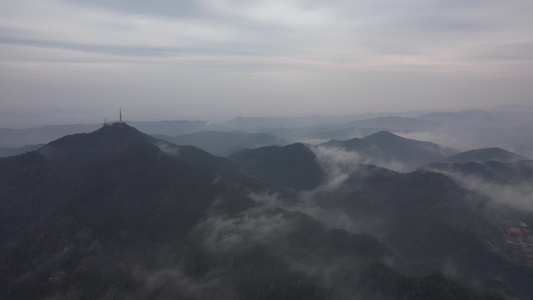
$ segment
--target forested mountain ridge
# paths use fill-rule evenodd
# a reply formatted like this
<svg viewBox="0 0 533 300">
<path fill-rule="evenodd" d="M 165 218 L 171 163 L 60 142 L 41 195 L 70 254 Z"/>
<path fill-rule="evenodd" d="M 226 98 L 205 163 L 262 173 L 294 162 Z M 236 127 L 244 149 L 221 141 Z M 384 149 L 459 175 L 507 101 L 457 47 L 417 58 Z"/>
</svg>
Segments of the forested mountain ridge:
<svg viewBox="0 0 533 300">
<path fill-rule="evenodd" d="M 349 152 L 357 153 L 361 162 L 370 163 L 385 166 L 396 164 L 403 170 L 412 170 L 428 163 L 437 161 L 456 153 L 456 150 L 441 146 L 433 143 L 404 138 L 387 131 L 380 131 L 361 138 L 356 138 L 344 141 L 330 140 L 321 146 L 339 148 Z"/>
<path fill-rule="evenodd" d="M 358 297 L 380 299 L 423 299 L 427 297 L 489 299 L 531 295 L 527 275 L 530 269 L 521 269 L 490 253 L 475 234 L 490 234 L 488 215 L 478 214 L 488 200 L 461 188 L 445 175 L 422 171 L 404 174 L 371 165 L 355 164 L 352 169 L 340 168 L 314 148 L 302 144 L 246 150 L 235 154 L 230 160 L 214 156 L 195 147 L 174 145 L 151 137 L 123 123 L 115 123 L 90 133 L 67 136 L 29 153 L 0 160 L 0 280 L 0 297 L 7 299 L 323 299 L 352 299 Z M 464 264 L 459 277 L 444 270 L 447 264 Z M 506 270 L 502 279 L 495 275 L 501 270 Z"/>
</svg>

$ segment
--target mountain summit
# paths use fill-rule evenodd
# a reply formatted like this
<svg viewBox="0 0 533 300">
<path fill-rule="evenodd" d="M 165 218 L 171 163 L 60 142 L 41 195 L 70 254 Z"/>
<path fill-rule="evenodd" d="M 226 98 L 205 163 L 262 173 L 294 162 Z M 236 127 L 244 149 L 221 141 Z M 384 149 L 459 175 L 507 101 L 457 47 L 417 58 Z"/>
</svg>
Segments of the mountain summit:
<svg viewBox="0 0 533 300">
<path fill-rule="evenodd" d="M 447 156 L 457 153 L 455 150 L 437 145 L 433 143 L 404 138 L 387 131 L 380 131 L 362 138 L 356 138 L 345 141 L 339 141 L 333 140 L 321 145 L 328 147 L 335 147 L 340 148 L 349 152 L 357 152 L 361 157 L 361 161 L 387 167 L 394 165 L 403 166 L 403 169 L 414 169 L 425 164 L 442 159 Z"/>
<path fill-rule="evenodd" d="M 123 164 L 160 159 L 165 155 L 179 161 L 212 172 L 236 172 L 236 166 L 221 158 L 212 155 L 198 148 L 191 146 L 178 146 L 152 137 L 124 123 L 118 122 L 106 125 L 94 132 L 69 135 L 52 142 L 38 150 L 52 168 L 56 169 L 58 174 L 66 175 L 66 179 L 76 179 L 108 164 L 122 162 Z"/>
<path fill-rule="evenodd" d="M 442 162 L 447 163 L 463 163 L 474 162 L 483 163 L 489 161 L 498 161 L 506 163 L 509 162 L 514 162 L 527 159 L 512 152 L 499 148 L 483 148 L 485 149 L 480 149 L 465 151 L 449 157 L 445 158 Z"/>
<path fill-rule="evenodd" d="M 94 132 L 69 135 L 51 142 L 40 151 L 42 152 L 46 152 L 52 149 L 68 151 L 79 149 L 79 150 L 90 151 L 96 149 L 119 149 L 124 147 L 133 142 L 138 142 L 142 141 L 150 143 L 155 143 L 157 140 L 124 123 L 117 122 L 110 124 L 106 124 L 102 127 Z"/>
</svg>

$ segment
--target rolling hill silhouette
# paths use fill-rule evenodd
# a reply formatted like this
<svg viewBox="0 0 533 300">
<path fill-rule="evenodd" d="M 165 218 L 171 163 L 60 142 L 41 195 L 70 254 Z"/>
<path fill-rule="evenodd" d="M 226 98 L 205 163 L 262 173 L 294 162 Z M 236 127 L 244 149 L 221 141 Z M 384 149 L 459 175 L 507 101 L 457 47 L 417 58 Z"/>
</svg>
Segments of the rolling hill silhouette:
<svg viewBox="0 0 533 300">
<path fill-rule="evenodd" d="M 512 162 L 523 160 L 525 160 L 525 158 L 519 155 L 503 149 L 497 148 L 486 148 L 482 149 L 471 150 L 459 153 L 448 157 L 442 160 L 442 162 L 447 163 L 463 163 L 474 162 L 483 163 L 489 161 Z"/>
<path fill-rule="evenodd" d="M 232 154 L 232 149 L 255 148 L 270 145 L 283 145 L 288 143 L 285 140 L 265 133 L 258 133 L 252 134 L 241 132 L 225 132 L 204 131 L 180 136 L 171 137 L 159 135 L 154 136 L 160 139 L 165 140 L 178 145 L 191 145 L 202 149 L 216 155 L 225 156 Z"/>
<path fill-rule="evenodd" d="M 359 153 L 362 162 L 375 164 L 385 166 L 396 163 L 409 170 L 431 162 L 437 161 L 457 152 L 457 151 L 432 143 L 403 138 L 387 131 L 381 131 L 362 138 L 357 138 L 345 141 L 339 141 L 333 140 L 321 145 L 327 147 L 335 147 L 343 149 L 346 151 Z"/>
</svg>

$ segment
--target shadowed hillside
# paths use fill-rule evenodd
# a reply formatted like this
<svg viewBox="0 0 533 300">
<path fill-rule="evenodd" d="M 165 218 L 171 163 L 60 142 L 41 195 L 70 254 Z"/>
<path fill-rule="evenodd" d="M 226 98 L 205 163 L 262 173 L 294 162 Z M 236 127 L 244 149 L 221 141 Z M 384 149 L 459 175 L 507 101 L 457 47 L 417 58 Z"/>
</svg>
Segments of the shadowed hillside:
<svg viewBox="0 0 533 300">
<path fill-rule="evenodd" d="M 315 160 L 315 154 L 303 144 L 293 144 L 288 146 L 282 147 L 273 146 L 260 148 L 252 150 L 248 149 L 232 154 L 229 158 L 241 167 L 244 173 L 248 174 L 261 179 L 275 186 L 299 189 L 311 189 L 317 186 L 320 182 L 322 178 L 322 171 Z"/>
<path fill-rule="evenodd" d="M 113 123 L 91 133 L 71 135 L 52 142 L 36 151 L 0 160 L 0 282 L 0 297 L 5 299 L 352 299 L 360 297 L 376 299 L 433 297 L 438 298 L 501 299 L 505 296 L 532 295 L 530 269 L 515 266 L 488 251 L 481 241 L 495 231 L 485 210 L 487 199 L 462 188 L 445 175 L 421 171 L 404 174 L 370 165 L 350 164 L 336 171 L 324 155 L 302 144 L 239 151 L 226 160 L 191 146 L 178 146 L 153 138 L 123 123 Z M 449 263 L 457 264 L 460 277 L 444 270 Z"/>
</svg>

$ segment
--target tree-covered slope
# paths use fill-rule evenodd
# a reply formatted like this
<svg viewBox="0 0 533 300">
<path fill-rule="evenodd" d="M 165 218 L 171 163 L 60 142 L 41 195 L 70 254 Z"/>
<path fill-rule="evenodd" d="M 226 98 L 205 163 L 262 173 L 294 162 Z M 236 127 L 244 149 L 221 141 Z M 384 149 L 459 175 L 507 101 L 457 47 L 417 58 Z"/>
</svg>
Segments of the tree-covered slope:
<svg viewBox="0 0 533 300">
<path fill-rule="evenodd" d="M 531 296 L 531 270 L 514 265 L 487 250 L 481 238 L 493 234 L 489 215 L 483 213 L 488 204 L 486 199 L 461 187 L 445 175 L 423 171 L 403 174 L 370 165 L 349 164 L 336 173 L 325 165 L 328 161 L 304 144 L 243 150 L 224 160 L 192 146 L 178 146 L 150 137 L 123 123 L 114 123 L 91 133 L 68 136 L 50 143 L 37 151 L 0 160 L 0 298 L 7 299 L 356 299 L 455 298 L 488 299 L 509 296 Z M 449 272 L 448 265 L 457 266 L 461 277 Z"/>
<path fill-rule="evenodd" d="M 275 186 L 302 190 L 311 189 L 317 186 L 322 180 L 323 172 L 320 168 L 315 159 L 315 155 L 305 144 L 296 143 L 284 147 L 274 146 L 263 147 L 255 149 L 246 149 L 233 154 L 229 158 L 238 165 L 244 173 L 261 179 Z"/>
</svg>

